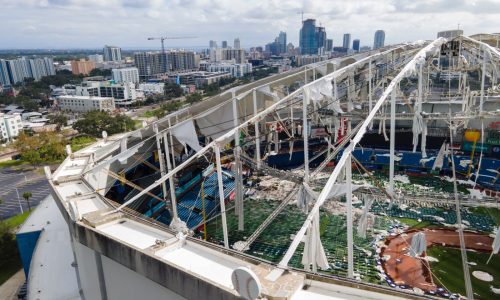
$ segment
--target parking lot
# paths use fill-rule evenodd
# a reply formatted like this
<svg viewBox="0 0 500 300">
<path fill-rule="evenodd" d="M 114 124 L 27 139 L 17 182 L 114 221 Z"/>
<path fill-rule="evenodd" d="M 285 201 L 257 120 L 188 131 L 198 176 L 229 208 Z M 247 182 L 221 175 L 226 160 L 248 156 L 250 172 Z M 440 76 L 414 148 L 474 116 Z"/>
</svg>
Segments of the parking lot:
<svg viewBox="0 0 500 300">
<path fill-rule="evenodd" d="M 43 175 L 38 174 L 35 172 L 23 172 L 6 168 L 0 170 L 0 199 L 2 199 L 2 204 L 0 204 L 0 219 L 5 219 L 20 213 L 21 213 L 21 206 L 24 212 L 28 209 L 28 205 L 26 201 L 22 196 L 24 192 L 31 192 L 32 196 L 29 200 L 32 208 L 36 206 L 43 199 L 49 194 L 49 188 L 47 180 Z"/>
</svg>

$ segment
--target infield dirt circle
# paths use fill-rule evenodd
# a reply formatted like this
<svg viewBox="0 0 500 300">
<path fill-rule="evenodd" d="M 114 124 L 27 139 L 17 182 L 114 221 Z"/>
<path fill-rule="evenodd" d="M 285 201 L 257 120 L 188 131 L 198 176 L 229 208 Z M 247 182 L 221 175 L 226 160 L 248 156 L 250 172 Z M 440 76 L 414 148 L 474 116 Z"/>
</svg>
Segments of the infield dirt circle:
<svg viewBox="0 0 500 300">
<path fill-rule="evenodd" d="M 428 261 L 422 258 L 417 258 L 407 255 L 413 235 L 419 232 L 425 232 L 427 249 L 435 245 L 458 248 L 460 247 L 459 236 L 457 231 L 449 229 L 430 229 L 426 228 L 421 230 L 411 230 L 393 237 L 388 237 L 385 241 L 386 247 L 382 248 L 380 254 L 381 258 L 391 256 L 387 261 L 382 260 L 382 265 L 386 273 L 393 281 L 397 285 L 405 285 L 419 288 L 425 291 L 434 291 L 438 288 L 433 281 Z M 489 236 L 473 232 L 464 231 L 465 245 L 467 249 L 472 249 L 477 251 L 486 252 L 491 251 L 493 239 Z"/>
</svg>

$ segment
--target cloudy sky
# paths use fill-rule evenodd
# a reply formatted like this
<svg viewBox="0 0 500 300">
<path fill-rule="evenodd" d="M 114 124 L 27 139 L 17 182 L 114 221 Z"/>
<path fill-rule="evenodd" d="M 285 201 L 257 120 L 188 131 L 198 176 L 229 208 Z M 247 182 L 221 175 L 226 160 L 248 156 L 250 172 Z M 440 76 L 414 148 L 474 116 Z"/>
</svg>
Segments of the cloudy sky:
<svg viewBox="0 0 500 300">
<path fill-rule="evenodd" d="M 234 37 L 240 37 L 242 47 L 262 45 L 273 40 L 280 30 L 287 31 L 288 41 L 297 45 L 301 19 L 300 11 L 304 11 L 304 18 L 314 18 L 325 27 L 329 38 L 334 38 L 334 45 L 341 44 L 342 34 L 348 32 L 361 40 L 361 45 L 372 45 L 374 30 L 383 29 L 386 33 L 386 44 L 404 41 L 434 38 L 437 31 L 457 28 L 458 23 L 467 35 L 482 32 L 500 32 L 500 0 L 312 0 L 102 0 L 0 0 L 0 48 L 99 48 L 106 44 L 117 45 L 126 48 L 155 47 L 160 45 L 155 41 L 148 41 L 146 37 L 166 34 L 172 36 L 192 36 L 197 38 L 169 41 L 167 45 L 188 47 L 207 46 L 209 40 L 227 40 L 231 45 Z"/>
</svg>

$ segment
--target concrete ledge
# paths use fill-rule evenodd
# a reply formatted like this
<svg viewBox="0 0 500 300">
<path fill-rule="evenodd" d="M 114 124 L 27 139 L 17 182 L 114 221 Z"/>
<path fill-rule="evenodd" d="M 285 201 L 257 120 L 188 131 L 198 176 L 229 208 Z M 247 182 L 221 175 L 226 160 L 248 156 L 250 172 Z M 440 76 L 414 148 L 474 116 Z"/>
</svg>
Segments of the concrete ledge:
<svg viewBox="0 0 500 300">
<path fill-rule="evenodd" d="M 139 250 L 97 232 L 92 228 L 82 223 L 78 223 L 72 222 L 71 226 L 75 235 L 74 240 L 94 250 L 128 268 L 163 286 L 188 299 L 240 299 L 237 293 L 224 287 L 212 284 L 201 278 L 193 274 L 183 271 L 168 263 L 145 253 Z"/>
</svg>

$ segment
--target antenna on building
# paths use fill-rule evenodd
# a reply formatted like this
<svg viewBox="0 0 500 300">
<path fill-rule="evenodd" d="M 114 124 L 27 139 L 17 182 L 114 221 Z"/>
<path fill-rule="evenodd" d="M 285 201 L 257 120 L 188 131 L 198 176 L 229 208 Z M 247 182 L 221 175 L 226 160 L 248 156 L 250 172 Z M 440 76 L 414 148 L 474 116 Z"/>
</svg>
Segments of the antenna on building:
<svg viewBox="0 0 500 300">
<path fill-rule="evenodd" d="M 304 20 L 304 11 L 301 11 L 296 14 L 301 14 L 301 19 L 303 24 Z"/>
</svg>

